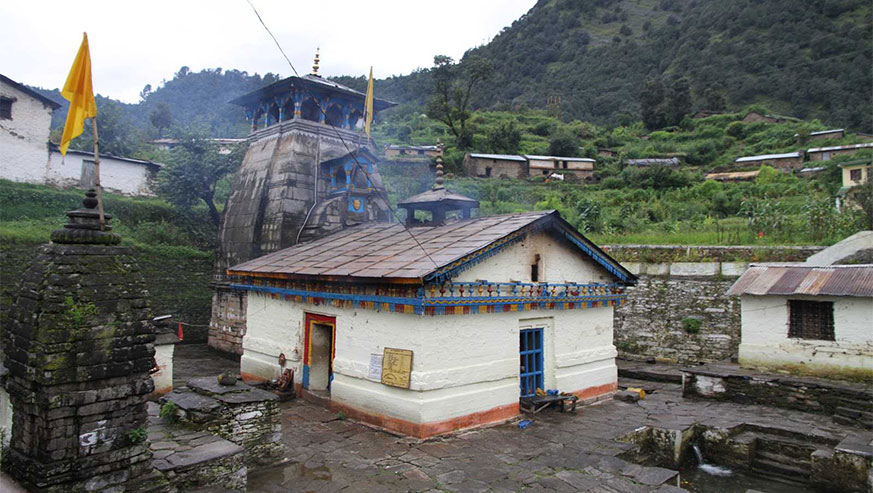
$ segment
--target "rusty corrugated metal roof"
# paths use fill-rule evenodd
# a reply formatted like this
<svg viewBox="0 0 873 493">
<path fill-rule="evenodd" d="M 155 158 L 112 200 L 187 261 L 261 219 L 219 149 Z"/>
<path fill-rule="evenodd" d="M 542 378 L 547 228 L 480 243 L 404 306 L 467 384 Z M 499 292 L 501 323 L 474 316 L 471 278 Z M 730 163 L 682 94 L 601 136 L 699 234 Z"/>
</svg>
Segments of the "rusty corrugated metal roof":
<svg viewBox="0 0 873 493">
<path fill-rule="evenodd" d="M 729 296 L 744 295 L 808 295 L 873 297 L 873 265 L 855 265 L 809 266 L 799 264 L 797 265 L 752 265 L 734 284 L 727 293 Z"/>
<path fill-rule="evenodd" d="M 401 282 L 418 282 L 430 274 L 454 268 L 456 264 L 466 257 L 478 255 L 502 239 L 542 221 L 557 228 L 582 250 L 615 276 L 632 284 L 636 278 L 621 265 L 576 231 L 554 211 L 541 211 L 462 220 L 440 226 L 419 226 L 408 229 L 397 223 L 370 223 L 346 229 L 314 241 L 294 246 L 228 268 L 228 274 L 274 278 L 307 277 L 324 279 L 354 278 L 391 280 Z"/>
</svg>

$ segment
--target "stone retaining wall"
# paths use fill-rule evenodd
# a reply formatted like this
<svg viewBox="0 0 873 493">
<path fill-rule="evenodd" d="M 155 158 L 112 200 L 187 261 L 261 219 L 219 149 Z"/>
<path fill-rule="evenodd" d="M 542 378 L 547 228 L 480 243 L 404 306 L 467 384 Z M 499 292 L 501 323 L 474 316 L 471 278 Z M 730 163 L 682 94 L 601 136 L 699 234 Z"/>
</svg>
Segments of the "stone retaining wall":
<svg viewBox="0 0 873 493">
<path fill-rule="evenodd" d="M 172 402 L 181 410 L 179 420 L 181 424 L 196 429 L 210 432 L 241 446 L 245 451 L 245 461 L 247 465 L 260 466 L 271 465 L 280 459 L 284 451 L 281 439 L 280 413 L 277 396 L 269 392 L 239 382 L 228 386 L 218 384 L 216 377 L 204 377 L 190 380 L 186 387 L 172 391 L 163 398 L 160 402 Z"/>
<path fill-rule="evenodd" d="M 206 341 L 206 327 L 209 323 L 212 292 L 209 285 L 212 271 L 212 260 L 208 258 L 176 258 L 164 256 L 133 249 L 142 276 L 149 294 L 150 307 L 154 316 L 171 314 L 190 325 L 184 328 L 186 341 Z M 0 286 L 0 328 L 5 327 L 13 296 L 17 293 L 19 282 L 26 267 L 36 254 L 36 246 L 28 244 L 0 244 L 0 278 L 4 281 Z"/>
<path fill-rule="evenodd" d="M 713 362 L 737 359 L 740 340 L 740 298 L 729 298 L 725 294 L 733 283 L 747 268 L 751 261 L 784 261 L 799 262 L 823 247 L 705 246 L 694 247 L 647 245 L 624 245 L 603 247 L 639 278 L 637 286 L 629 289 L 627 302 L 615 310 L 614 341 L 620 357 L 633 360 L 655 359 L 659 361 L 678 363 Z"/>
</svg>

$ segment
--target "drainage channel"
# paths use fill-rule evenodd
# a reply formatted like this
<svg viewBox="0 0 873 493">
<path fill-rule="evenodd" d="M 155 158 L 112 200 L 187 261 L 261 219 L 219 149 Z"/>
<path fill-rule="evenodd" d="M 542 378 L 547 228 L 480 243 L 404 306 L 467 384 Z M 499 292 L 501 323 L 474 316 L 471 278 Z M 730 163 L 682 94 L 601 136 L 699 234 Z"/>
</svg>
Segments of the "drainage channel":
<svg viewBox="0 0 873 493">
<path fill-rule="evenodd" d="M 645 465 L 664 467 L 680 471 L 680 486 L 694 492 L 744 492 L 750 489 L 776 493 L 789 492 L 814 492 L 826 487 L 826 491 L 841 492 L 866 491 L 867 478 L 870 468 L 868 457 L 842 444 L 855 439 L 850 436 L 841 442 L 833 437 L 800 433 L 789 430 L 745 424 L 725 429 L 696 424 L 684 430 L 671 430 L 652 427 L 642 427 L 617 439 L 618 441 L 635 444 L 635 448 L 626 452 L 621 458 Z"/>
</svg>

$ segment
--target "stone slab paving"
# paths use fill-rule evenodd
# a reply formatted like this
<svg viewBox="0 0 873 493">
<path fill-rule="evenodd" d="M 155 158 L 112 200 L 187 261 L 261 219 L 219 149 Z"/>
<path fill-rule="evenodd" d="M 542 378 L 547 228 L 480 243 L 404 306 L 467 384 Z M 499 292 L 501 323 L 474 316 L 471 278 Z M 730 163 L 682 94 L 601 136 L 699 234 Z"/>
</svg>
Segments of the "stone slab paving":
<svg viewBox="0 0 873 493">
<path fill-rule="evenodd" d="M 636 446 L 614 440 L 645 425 L 673 429 L 685 429 L 696 423 L 712 426 L 730 427 L 745 423 L 784 428 L 842 439 L 858 430 L 832 423 L 828 417 L 788 410 L 681 398 L 681 386 L 663 383 L 657 391 L 638 403 L 611 401 L 578 409 L 576 413 L 545 412 L 538 414 L 534 425 L 523 430 L 513 423 L 423 441 L 395 436 L 346 420 L 316 405 L 298 400 L 282 404 L 283 437 L 287 448 L 287 465 L 249 474 L 249 492 L 418 491 L 506 492 L 513 491 L 672 492 L 685 491 L 676 487 L 676 471 L 634 464 L 617 457 Z"/>
<path fill-rule="evenodd" d="M 149 445 L 153 455 L 152 466 L 159 471 L 175 486 L 183 489 L 203 485 L 217 484 L 226 487 L 230 491 L 245 491 L 246 470 L 243 459 L 244 449 L 240 446 L 213 434 L 202 431 L 196 431 L 171 423 L 159 417 L 159 405 L 150 401 L 148 405 L 148 421 L 147 425 Z"/>
<path fill-rule="evenodd" d="M 239 356 L 217 351 L 204 344 L 177 344 L 174 350 L 173 387 L 179 388 L 185 385 L 192 377 L 215 376 L 226 370 L 234 374 L 239 374 Z"/>
</svg>

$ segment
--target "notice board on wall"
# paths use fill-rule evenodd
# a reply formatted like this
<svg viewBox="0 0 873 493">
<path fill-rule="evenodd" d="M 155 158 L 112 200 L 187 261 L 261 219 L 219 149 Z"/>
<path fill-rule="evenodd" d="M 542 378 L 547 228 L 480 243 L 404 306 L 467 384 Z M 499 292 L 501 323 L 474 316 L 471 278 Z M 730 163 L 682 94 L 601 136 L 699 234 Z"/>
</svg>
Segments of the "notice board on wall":
<svg viewBox="0 0 873 493">
<path fill-rule="evenodd" d="M 408 389 L 410 386 L 410 380 L 413 355 L 413 351 L 402 349 L 389 348 L 385 347 L 383 353 L 381 383 L 386 385 Z"/>
</svg>

